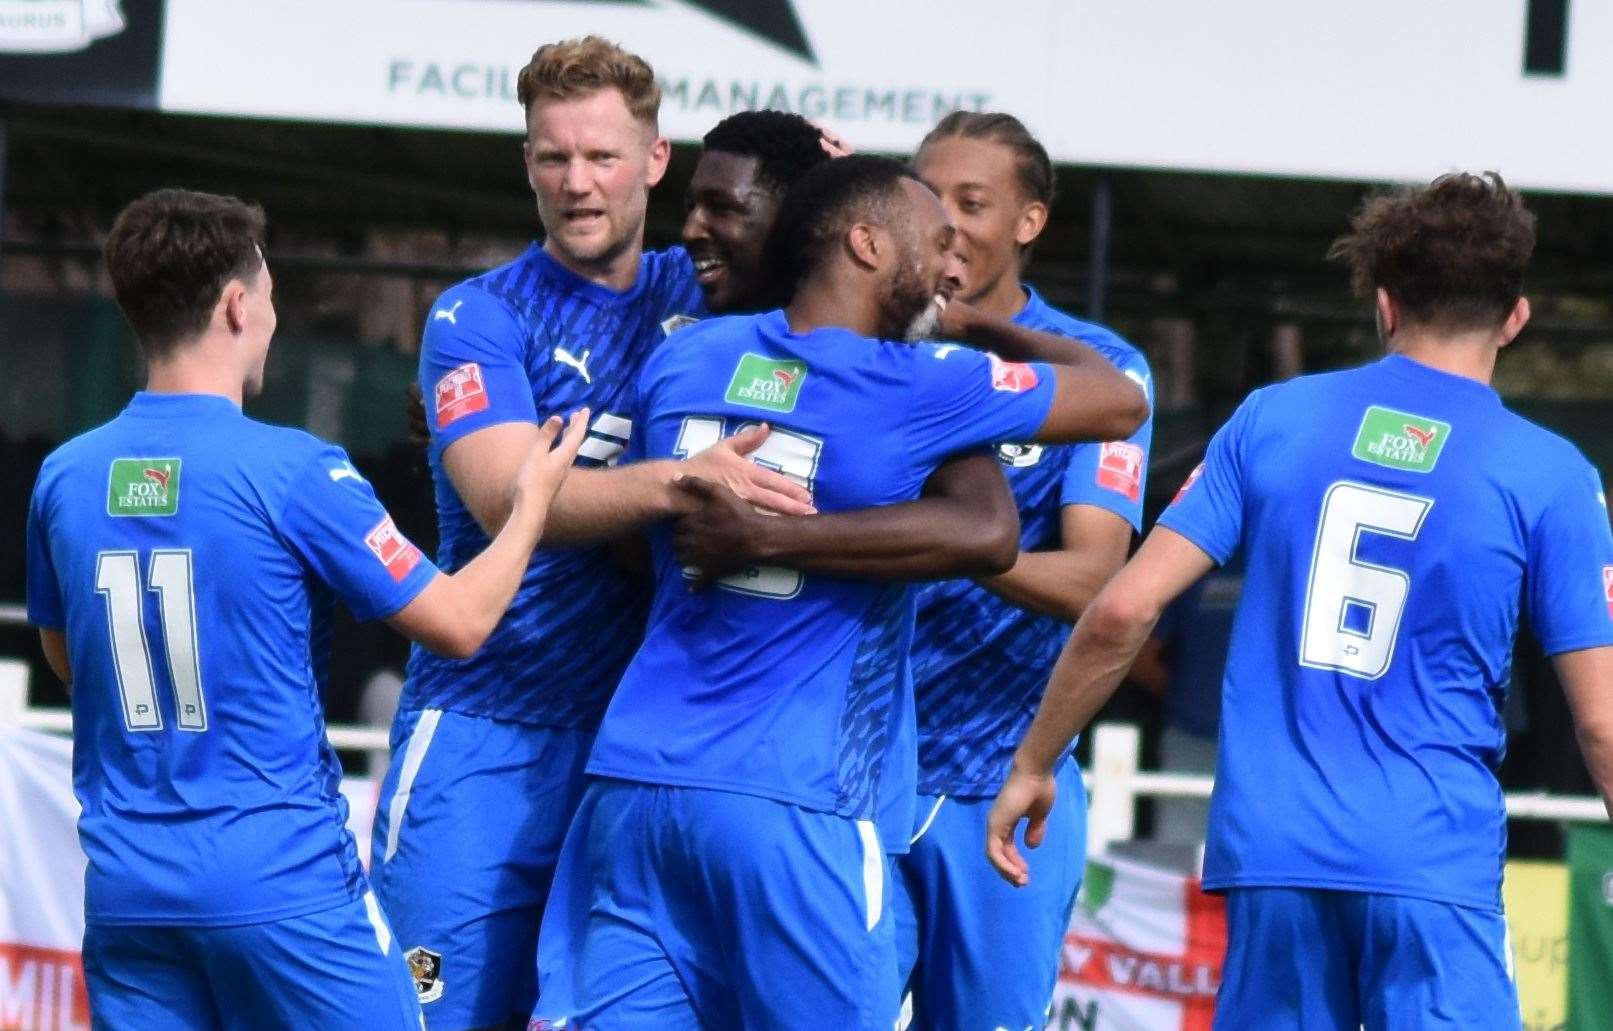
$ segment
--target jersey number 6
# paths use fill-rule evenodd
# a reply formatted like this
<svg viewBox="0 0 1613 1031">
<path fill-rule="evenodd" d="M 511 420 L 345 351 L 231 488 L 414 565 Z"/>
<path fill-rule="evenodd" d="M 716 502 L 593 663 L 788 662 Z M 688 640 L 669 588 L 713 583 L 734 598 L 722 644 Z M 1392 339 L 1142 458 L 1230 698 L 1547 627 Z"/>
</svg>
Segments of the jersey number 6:
<svg viewBox="0 0 1613 1031">
<path fill-rule="evenodd" d="M 1370 680 L 1379 678 L 1389 669 L 1411 582 L 1406 572 L 1361 561 L 1357 551 L 1364 532 L 1415 541 L 1434 500 L 1347 481 L 1330 485 L 1323 502 L 1310 570 L 1302 629 L 1300 664 L 1307 667 L 1334 670 Z"/>
</svg>

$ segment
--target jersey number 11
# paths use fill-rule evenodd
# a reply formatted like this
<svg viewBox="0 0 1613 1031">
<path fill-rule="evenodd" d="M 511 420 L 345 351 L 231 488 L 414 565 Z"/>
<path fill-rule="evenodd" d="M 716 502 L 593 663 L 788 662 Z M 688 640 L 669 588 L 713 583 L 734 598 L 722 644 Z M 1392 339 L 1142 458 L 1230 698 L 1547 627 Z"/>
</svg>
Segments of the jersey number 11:
<svg viewBox="0 0 1613 1031">
<path fill-rule="evenodd" d="M 126 726 L 129 731 L 159 731 L 164 724 L 157 704 L 154 667 L 146 634 L 138 554 L 133 551 L 102 551 L 97 556 L 96 588 L 107 604 L 108 631 Z M 199 733 L 207 729 L 197 642 L 192 555 L 188 549 L 153 550 L 148 571 L 149 590 L 157 595 L 169 676 L 175 693 L 178 728 Z"/>
</svg>

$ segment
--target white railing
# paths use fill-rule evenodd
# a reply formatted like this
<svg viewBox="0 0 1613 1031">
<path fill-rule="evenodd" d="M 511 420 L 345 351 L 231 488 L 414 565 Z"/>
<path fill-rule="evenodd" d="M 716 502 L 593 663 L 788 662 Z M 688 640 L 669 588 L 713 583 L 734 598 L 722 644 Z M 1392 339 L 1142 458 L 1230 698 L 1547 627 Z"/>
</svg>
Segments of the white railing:
<svg viewBox="0 0 1613 1031">
<path fill-rule="evenodd" d="M 1136 803 L 1141 796 L 1208 798 L 1214 783 L 1210 776 L 1144 771 L 1137 768 L 1142 741 L 1138 727 L 1127 724 L 1104 724 L 1093 729 L 1092 768 L 1083 772 L 1089 795 L 1088 834 L 1089 849 L 1096 855 L 1113 842 L 1130 840 L 1134 835 Z M 19 659 L 0 658 L 0 725 L 21 726 L 50 732 L 71 733 L 72 721 L 70 710 L 31 706 L 27 705 L 28 665 Z M 1600 798 L 1550 795 L 1539 791 L 1506 795 L 1506 807 L 1510 818 L 1602 823 L 1608 818 Z M 328 729 L 328 738 L 335 748 L 355 750 L 384 750 L 390 746 L 387 728 L 332 724 Z"/>
</svg>

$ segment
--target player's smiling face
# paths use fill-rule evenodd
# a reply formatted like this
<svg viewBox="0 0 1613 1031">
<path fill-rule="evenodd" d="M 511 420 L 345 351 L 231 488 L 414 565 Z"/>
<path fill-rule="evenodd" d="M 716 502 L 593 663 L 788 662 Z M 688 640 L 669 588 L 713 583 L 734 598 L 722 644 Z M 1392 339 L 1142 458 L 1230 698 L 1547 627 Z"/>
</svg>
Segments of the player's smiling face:
<svg viewBox="0 0 1613 1031">
<path fill-rule="evenodd" d="M 686 196 L 686 215 L 681 238 L 693 261 L 707 307 L 715 313 L 766 307 L 767 287 L 764 256 L 766 239 L 778 212 L 782 196 L 757 175 L 760 161 L 753 156 L 706 150 L 696 165 Z"/>
<path fill-rule="evenodd" d="M 960 264 L 956 250 L 956 230 L 935 195 L 922 184 L 905 178 L 899 183 L 908 202 L 891 227 L 897 250 L 882 300 L 879 334 L 882 338 L 916 340 L 932 337 L 940 317 L 938 299 L 953 296 L 959 282 Z"/>
<path fill-rule="evenodd" d="M 960 298 L 975 304 L 1008 280 L 1017 286 L 1021 248 L 1035 239 L 1046 221 L 1046 207 L 1025 197 L 1019 181 L 1015 155 L 1011 149 L 995 141 L 962 137 L 944 137 L 925 146 L 916 157 L 915 170 L 940 198 L 958 231 L 955 245 L 963 264 Z"/>
<path fill-rule="evenodd" d="M 547 236 L 546 247 L 559 261 L 588 276 L 640 246 L 649 190 L 665 173 L 669 150 L 667 141 L 656 136 L 653 128 L 631 114 L 623 95 L 616 89 L 606 89 L 575 99 L 538 99 L 530 106 L 527 140 L 523 146 L 527 174 Z"/>
</svg>

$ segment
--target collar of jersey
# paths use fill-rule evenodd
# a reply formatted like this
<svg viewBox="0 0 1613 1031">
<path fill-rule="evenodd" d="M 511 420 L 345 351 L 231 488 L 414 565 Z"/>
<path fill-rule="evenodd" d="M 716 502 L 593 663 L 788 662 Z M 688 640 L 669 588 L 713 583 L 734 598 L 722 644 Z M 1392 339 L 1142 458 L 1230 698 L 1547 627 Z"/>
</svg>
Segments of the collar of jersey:
<svg viewBox="0 0 1613 1031">
<path fill-rule="evenodd" d="M 650 257 L 650 251 L 641 254 L 634 284 L 628 290 L 619 292 L 581 277 L 558 261 L 543 248 L 542 244 L 534 242 L 529 248 L 527 257 L 539 271 L 540 276 L 567 293 L 585 296 L 602 305 L 613 306 L 625 305 L 635 300 L 643 291 L 647 282 L 646 265 Z"/>
<path fill-rule="evenodd" d="M 1045 321 L 1045 315 L 1046 303 L 1032 286 L 1028 284 L 1021 284 L 1026 296 L 1026 302 L 1018 312 L 1012 317 L 1011 321 L 1018 325 L 1029 328 L 1041 328 Z"/>
<path fill-rule="evenodd" d="M 758 327 L 765 337 L 781 340 L 798 341 L 829 342 L 843 337 L 859 341 L 870 340 L 848 328 L 833 326 L 822 326 L 805 333 L 796 333 L 790 327 L 783 309 L 777 309 L 757 316 Z"/>
<path fill-rule="evenodd" d="M 152 392 L 143 390 L 135 393 L 125 409 L 129 414 L 163 416 L 212 413 L 219 414 L 240 414 L 240 409 L 231 399 L 213 394 Z"/>
<path fill-rule="evenodd" d="M 1425 385 L 1438 385 L 1434 388 L 1445 391 L 1455 390 L 1467 392 L 1477 397 L 1499 401 L 1499 396 L 1493 387 L 1469 378 L 1431 367 L 1397 353 L 1391 353 L 1379 362 L 1380 367 L 1402 379 Z"/>
</svg>

